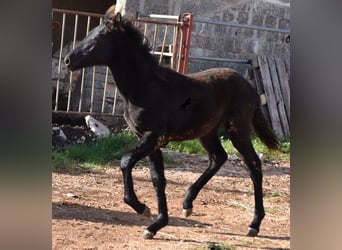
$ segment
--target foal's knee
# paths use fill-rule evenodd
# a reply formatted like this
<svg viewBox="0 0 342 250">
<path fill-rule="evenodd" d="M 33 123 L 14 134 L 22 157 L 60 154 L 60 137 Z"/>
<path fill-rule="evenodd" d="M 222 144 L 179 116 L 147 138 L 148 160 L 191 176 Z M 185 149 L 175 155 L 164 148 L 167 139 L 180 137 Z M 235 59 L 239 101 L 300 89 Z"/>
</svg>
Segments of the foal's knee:
<svg viewBox="0 0 342 250">
<path fill-rule="evenodd" d="M 132 158 L 131 154 L 127 153 L 129 154 L 124 154 L 121 158 L 120 166 L 121 170 L 122 170 L 126 169 L 132 165 Z"/>
</svg>

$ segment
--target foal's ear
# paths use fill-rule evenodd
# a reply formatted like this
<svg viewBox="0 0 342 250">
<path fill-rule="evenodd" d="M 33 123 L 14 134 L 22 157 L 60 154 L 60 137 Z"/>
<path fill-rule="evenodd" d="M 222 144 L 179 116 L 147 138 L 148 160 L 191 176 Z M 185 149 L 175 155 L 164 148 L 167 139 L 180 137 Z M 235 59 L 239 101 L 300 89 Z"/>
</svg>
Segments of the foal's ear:
<svg viewBox="0 0 342 250">
<path fill-rule="evenodd" d="M 116 14 L 113 19 L 113 22 L 118 23 L 120 23 L 122 21 L 122 17 L 120 12 L 116 13 Z"/>
<path fill-rule="evenodd" d="M 122 17 L 120 12 L 119 12 L 114 16 L 113 21 L 114 23 L 120 31 L 125 31 L 125 30 L 122 24 Z"/>
</svg>

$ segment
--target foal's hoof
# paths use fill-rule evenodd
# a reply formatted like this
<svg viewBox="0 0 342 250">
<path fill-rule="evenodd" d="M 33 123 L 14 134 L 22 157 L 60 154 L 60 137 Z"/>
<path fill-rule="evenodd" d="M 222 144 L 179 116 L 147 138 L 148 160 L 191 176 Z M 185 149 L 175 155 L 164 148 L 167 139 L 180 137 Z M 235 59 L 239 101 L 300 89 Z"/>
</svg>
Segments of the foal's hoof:
<svg viewBox="0 0 342 250">
<path fill-rule="evenodd" d="M 190 216 L 192 213 L 192 208 L 188 208 L 190 209 L 183 209 L 182 212 L 183 216 L 186 217 Z"/>
<path fill-rule="evenodd" d="M 143 238 L 146 239 L 152 239 L 153 238 L 155 234 L 146 229 L 145 231 L 144 229 Z"/>
<path fill-rule="evenodd" d="M 248 233 L 247 236 L 252 237 L 256 237 L 258 234 L 259 230 L 249 227 Z"/>
<path fill-rule="evenodd" d="M 151 218 L 151 211 L 149 207 L 145 206 L 145 209 L 142 213 L 142 215 L 149 218 L 150 216 Z"/>
</svg>

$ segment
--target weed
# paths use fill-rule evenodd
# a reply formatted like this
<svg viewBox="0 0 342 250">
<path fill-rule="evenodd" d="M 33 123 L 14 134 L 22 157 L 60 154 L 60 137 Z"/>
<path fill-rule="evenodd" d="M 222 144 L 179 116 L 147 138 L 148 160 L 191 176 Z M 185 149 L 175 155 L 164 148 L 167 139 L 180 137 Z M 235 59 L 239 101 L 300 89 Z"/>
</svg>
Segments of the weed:
<svg viewBox="0 0 342 250">
<path fill-rule="evenodd" d="M 210 243 L 207 249 L 214 250 L 234 250 L 237 248 L 234 246 L 229 244 L 221 243 Z"/>
<path fill-rule="evenodd" d="M 112 136 L 100 138 L 93 143 L 87 144 L 74 145 L 60 152 L 56 151 L 52 152 L 52 165 L 53 169 L 61 169 L 70 167 L 75 168 L 75 164 L 81 169 L 88 168 L 90 167 L 83 164 L 102 165 L 110 164 L 111 161 L 120 159 L 123 153 L 135 144 L 137 140 L 133 133 L 127 132 L 121 132 Z"/>
<path fill-rule="evenodd" d="M 281 197 L 282 196 L 280 192 L 273 192 L 271 195 L 271 197 Z"/>
<path fill-rule="evenodd" d="M 202 146 L 200 144 L 197 140 L 186 140 L 188 141 L 174 142 L 170 142 L 167 146 L 167 148 L 177 151 L 190 154 L 198 154 L 202 155 L 206 153 Z"/>
<path fill-rule="evenodd" d="M 244 210 L 249 210 L 249 208 L 247 206 L 242 204 L 238 202 L 234 202 L 229 206 L 236 208 L 240 208 Z"/>
</svg>

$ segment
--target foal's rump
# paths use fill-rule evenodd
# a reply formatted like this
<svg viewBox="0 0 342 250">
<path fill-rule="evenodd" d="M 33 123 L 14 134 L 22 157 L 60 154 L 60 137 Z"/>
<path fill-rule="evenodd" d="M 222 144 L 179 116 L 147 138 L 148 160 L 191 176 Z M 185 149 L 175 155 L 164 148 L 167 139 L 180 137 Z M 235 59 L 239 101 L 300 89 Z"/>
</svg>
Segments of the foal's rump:
<svg viewBox="0 0 342 250">
<path fill-rule="evenodd" d="M 225 111 L 217 112 L 224 116 L 221 119 L 221 123 L 223 123 L 228 131 L 237 129 L 238 126 L 248 134 L 248 130 L 253 128 L 256 133 L 263 143 L 270 149 L 276 150 L 278 147 L 278 140 L 267 121 L 262 114 L 261 109 L 260 99 L 257 93 L 247 80 L 234 70 L 229 68 L 215 68 L 196 73 L 190 74 L 188 76 L 205 84 L 211 85 L 214 90 L 214 97 L 219 106 L 221 105 L 225 106 L 218 108 Z"/>
<path fill-rule="evenodd" d="M 216 98 L 222 97 L 229 106 L 231 104 L 235 106 L 240 105 L 240 102 L 244 102 L 244 104 L 254 104 L 259 101 L 255 99 L 258 97 L 256 92 L 246 79 L 233 69 L 229 68 L 213 68 L 207 70 L 195 73 L 189 74 L 187 76 L 199 82 L 204 85 L 211 85 L 215 92 Z M 237 100 L 230 101 L 234 99 Z"/>
</svg>

